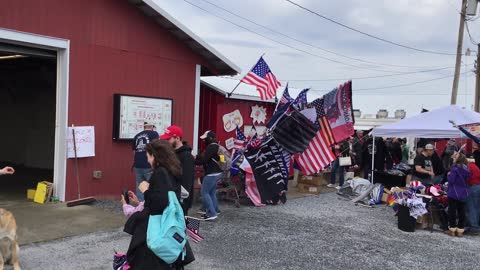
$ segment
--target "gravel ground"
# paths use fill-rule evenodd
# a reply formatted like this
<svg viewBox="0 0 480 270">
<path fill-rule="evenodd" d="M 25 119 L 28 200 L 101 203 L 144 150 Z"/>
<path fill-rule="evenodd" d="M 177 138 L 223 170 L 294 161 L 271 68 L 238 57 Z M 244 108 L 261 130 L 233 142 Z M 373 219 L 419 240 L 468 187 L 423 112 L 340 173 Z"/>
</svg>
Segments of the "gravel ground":
<svg viewBox="0 0 480 270">
<path fill-rule="evenodd" d="M 222 209 L 222 214 L 216 222 L 202 223 L 201 233 L 207 239 L 199 244 L 192 244 L 197 259 L 188 269 L 312 269 L 478 269 L 480 244 L 478 237 L 453 238 L 441 233 L 418 230 L 414 233 L 406 233 L 396 229 L 396 220 L 391 209 L 381 206 L 372 209 L 354 205 L 349 202 L 338 200 L 333 192 L 315 197 L 290 200 L 286 205 L 262 208 L 244 207 L 238 209 L 229 207 Z M 111 259 L 114 248 L 120 251 L 126 251 L 130 237 L 119 230 L 112 232 L 101 232 L 44 243 L 30 245 L 21 247 L 21 264 L 24 269 L 111 269 Z"/>
</svg>

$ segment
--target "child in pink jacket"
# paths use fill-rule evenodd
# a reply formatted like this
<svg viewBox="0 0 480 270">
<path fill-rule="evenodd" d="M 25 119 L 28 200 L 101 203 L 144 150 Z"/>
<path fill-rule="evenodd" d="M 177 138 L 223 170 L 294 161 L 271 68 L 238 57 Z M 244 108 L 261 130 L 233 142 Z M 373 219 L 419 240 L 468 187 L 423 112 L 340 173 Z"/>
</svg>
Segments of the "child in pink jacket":
<svg viewBox="0 0 480 270">
<path fill-rule="evenodd" d="M 121 198 L 121 199 L 123 211 L 125 216 L 129 217 L 136 212 L 141 212 L 144 208 L 144 201 L 140 202 L 137 197 L 132 191 L 128 191 L 128 194 L 129 200 L 132 205 L 126 203 L 125 199 L 122 193 Z"/>
</svg>

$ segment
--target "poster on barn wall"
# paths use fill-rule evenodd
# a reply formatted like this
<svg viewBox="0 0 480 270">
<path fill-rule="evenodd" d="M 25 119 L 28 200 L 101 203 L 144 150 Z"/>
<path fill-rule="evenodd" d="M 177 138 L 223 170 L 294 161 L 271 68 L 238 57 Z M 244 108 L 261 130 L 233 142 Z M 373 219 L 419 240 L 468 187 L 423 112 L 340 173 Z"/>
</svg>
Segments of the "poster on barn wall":
<svg viewBox="0 0 480 270">
<path fill-rule="evenodd" d="M 162 132 L 172 123 L 173 105 L 173 99 L 163 98 L 149 97 L 114 94 L 114 103 L 113 138 L 115 140 L 131 140 L 133 137 L 144 129 L 144 122 L 148 122 L 154 124 L 157 131 Z"/>
<path fill-rule="evenodd" d="M 251 107 L 252 111 L 250 116 L 253 120 L 253 124 L 258 123 L 265 123 L 267 115 L 266 111 L 266 107 L 256 105 Z"/>
<path fill-rule="evenodd" d="M 251 125 L 245 125 L 244 128 L 244 133 L 245 135 L 250 137 L 254 135 L 255 135 L 255 131 L 256 129 L 257 135 L 261 136 L 265 134 L 266 128 L 266 126 L 255 126 L 255 130 L 252 130 L 253 126 Z"/>
<path fill-rule="evenodd" d="M 95 137 L 94 126 L 80 126 L 78 127 L 69 127 L 67 133 L 67 158 L 71 158 L 94 157 L 95 155 Z M 75 145 L 73 139 L 73 132 L 75 132 Z M 74 145 L 76 146 L 76 154 L 75 151 Z"/>
<path fill-rule="evenodd" d="M 226 140 L 225 141 L 225 146 L 227 150 L 230 150 L 234 148 L 234 138 L 232 137 Z"/>
<path fill-rule="evenodd" d="M 243 118 L 239 110 L 238 109 L 230 113 L 225 114 L 222 118 L 224 126 L 224 130 L 227 132 L 230 132 L 234 130 L 237 126 L 239 127 L 243 126 Z"/>
</svg>

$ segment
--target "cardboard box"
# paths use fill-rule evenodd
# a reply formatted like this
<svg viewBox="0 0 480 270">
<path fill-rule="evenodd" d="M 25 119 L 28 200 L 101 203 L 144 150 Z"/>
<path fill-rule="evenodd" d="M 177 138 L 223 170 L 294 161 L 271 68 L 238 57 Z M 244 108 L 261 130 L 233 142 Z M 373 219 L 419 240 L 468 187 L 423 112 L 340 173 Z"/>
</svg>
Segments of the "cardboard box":
<svg viewBox="0 0 480 270">
<path fill-rule="evenodd" d="M 320 186 L 326 185 L 328 184 L 329 174 L 325 175 L 326 174 L 318 174 L 320 175 L 312 176 L 303 176 L 299 177 L 298 182 L 299 184 L 303 184 L 308 185 L 319 187 Z"/>
<path fill-rule="evenodd" d="M 27 189 L 27 199 L 32 200 L 34 199 L 36 190 L 34 189 Z"/>
<path fill-rule="evenodd" d="M 316 194 L 320 194 L 320 187 L 316 186 L 309 185 L 303 184 L 298 184 L 298 191 L 302 193 Z"/>
<path fill-rule="evenodd" d="M 48 201 L 49 201 L 50 198 L 53 190 L 53 183 L 46 181 L 42 181 L 37 184 L 37 187 L 34 198 L 34 202 L 41 204 L 43 204 Z"/>
</svg>

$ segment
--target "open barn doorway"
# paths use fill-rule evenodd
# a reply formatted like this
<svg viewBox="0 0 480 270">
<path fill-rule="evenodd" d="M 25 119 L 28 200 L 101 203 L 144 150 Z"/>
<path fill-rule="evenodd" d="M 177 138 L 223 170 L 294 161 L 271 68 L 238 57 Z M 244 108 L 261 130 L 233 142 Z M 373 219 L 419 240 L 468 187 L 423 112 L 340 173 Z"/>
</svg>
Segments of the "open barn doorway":
<svg viewBox="0 0 480 270">
<path fill-rule="evenodd" d="M 31 48 L 5 43 L 0 43 L 0 122 L 2 126 L 0 134 L 0 166 L 13 166 L 17 172 L 12 176 L 0 177 L 0 201 L 25 200 L 27 188 L 35 188 L 39 181 L 49 181 L 53 183 L 54 167 L 56 97 L 57 56 L 55 51 Z"/>
</svg>

